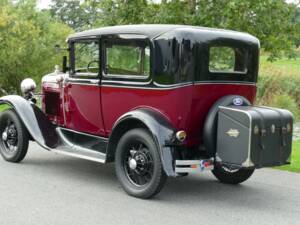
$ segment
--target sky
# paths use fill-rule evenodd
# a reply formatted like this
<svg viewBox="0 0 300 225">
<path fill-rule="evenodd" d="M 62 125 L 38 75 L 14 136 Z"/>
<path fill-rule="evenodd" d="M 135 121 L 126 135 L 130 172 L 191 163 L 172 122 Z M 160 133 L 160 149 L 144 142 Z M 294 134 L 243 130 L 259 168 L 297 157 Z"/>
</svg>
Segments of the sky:
<svg viewBox="0 0 300 225">
<path fill-rule="evenodd" d="M 51 0 L 39 0 L 38 3 L 38 7 L 42 9 L 45 8 L 49 7 L 49 6 L 51 2 Z M 295 2 L 294 3 L 299 2 L 299 0 L 286 0 L 286 2 L 291 3 Z M 160 2 L 160 0 L 153 0 L 153 2 Z"/>
</svg>

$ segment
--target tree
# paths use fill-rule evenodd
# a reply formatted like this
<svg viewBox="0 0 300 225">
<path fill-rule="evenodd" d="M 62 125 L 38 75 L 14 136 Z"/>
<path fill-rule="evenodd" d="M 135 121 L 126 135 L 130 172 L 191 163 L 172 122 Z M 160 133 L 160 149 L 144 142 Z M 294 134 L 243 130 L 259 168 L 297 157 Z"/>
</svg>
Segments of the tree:
<svg viewBox="0 0 300 225">
<path fill-rule="evenodd" d="M 20 81 L 26 77 L 31 77 L 40 82 L 41 76 L 53 70 L 55 64 L 60 63 L 60 58 L 55 54 L 54 45 L 57 43 L 63 44 L 67 35 L 72 31 L 65 25 L 52 19 L 47 11 L 39 12 L 36 9 L 35 1 L 24 0 L 13 4 L 8 2 L 0 8 L 0 78 L 0 87 L 10 93 L 20 93 Z"/>
<path fill-rule="evenodd" d="M 252 1 L 238 0 L 163 0 L 159 3 L 155 3 L 150 0 L 85 0 L 81 5 L 79 0 L 74 1 L 58 0 L 54 0 L 53 15 L 77 30 L 93 27 L 128 24 L 152 23 L 175 24 L 183 24 L 230 29 L 249 33 L 259 38 L 263 49 L 269 53 L 269 59 L 273 60 L 279 57 L 283 54 L 292 55 L 294 47 L 298 42 L 299 38 L 300 23 L 299 16 L 299 9 L 296 4 L 289 4 L 284 0 L 250 0 Z M 79 18 L 81 22 L 75 23 Z"/>
<path fill-rule="evenodd" d="M 256 36 L 260 39 L 261 45 L 265 51 L 269 52 L 271 60 L 281 56 L 282 51 L 288 52 L 292 51 L 294 47 L 297 34 L 296 24 L 291 22 L 296 8 L 295 5 L 288 4 L 283 0 L 263 0 L 265 1 L 257 0 L 248 1 L 240 0 L 230 0 L 222 1 L 214 0 L 206 1 L 200 0 L 197 7 L 198 9 L 195 14 L 194 20 L 194 24 L 230 29 L 247 32 Z"/>
<path fill-rule="evenodd" d="M 88 15 L 85 11 L 81 4 L 80 0 L 67 1 L 65 0 L 54 0 L 51 5 L 50 11 L 52 16 L 55 18 L 60 20 L 75 30 L 80 30 L 81 27 L 86 26 L 90 23 Z"/>
<path fill-rule="evenodd" d="M 86 0 L 82 2 L 81 0 L 53 0 L 50 8 L 50 12 L 53 17 L 60 20 L 69 26 L 74 30 L 79 31 L 90 28 L 92 27 L 100 16 L 101 10 L 100 4 L 101 0 Z"/>
<path fill-rule="evenodd" d="M 98 20 L 97 18 L 96 25 L 105 26 L 111 25 L 134 24 L 138 24 L 143 23 L 146 21 L 145 14 L 145 9 L 146 11 L 148 5 L 146 0 L 104 0 L 106 1 L 101 1 L 98 5 L 98 7 L 100 7 L 101 16 L 99 16 Z"/>
</svg>

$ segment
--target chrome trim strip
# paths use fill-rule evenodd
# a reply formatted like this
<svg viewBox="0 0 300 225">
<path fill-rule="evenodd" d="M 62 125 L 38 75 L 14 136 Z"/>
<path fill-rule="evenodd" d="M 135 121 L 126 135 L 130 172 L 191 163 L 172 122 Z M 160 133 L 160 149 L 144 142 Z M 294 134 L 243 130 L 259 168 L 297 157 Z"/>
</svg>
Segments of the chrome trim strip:
<svg viewBox="0 0 300 225">
<path fill-rule="evenodd" d="M 118 88 L 133 89 L 144 89 L 149 90 L 147 89 L 152 90 L 169 90 L 183 87 L 190 86 L 188 85 L 183 86 L 171 87 L 162 88 L 154 87 L 143 87 L 133 86 L 129 86 L 113 85 L 106 84 L 101 86 L 106 87 L 113 87 Z"/>
<path fill-rule="evenodd" d="M 142 82 L 128 81 L 123 81 L 107 80 L 102 80 L 101 83 L 102 85 L 106 83 L 124 84 L 125 85 L 141 85 L 139 86 L 146 85 L 150 85 L 152 83 L 152 79 L 146 82 Z"/>
<path fill-rule="evenodd" d="M 103 77 L 110 78 L 117 78 L 126 79 L 141 80 L 146 80 L 150 77 L 150 73 L 149 75 L 141 75 L 143 74 L 137 75 L 129 75 L 129 74 L 127 75 L 123 74 L 125 75 L 119 74 L 109 74 L 103 73 Z"/>
<path fill-rule="evenodd" d="M 191 82 L 185 82 L 178 84 L 164 85 L 166 84 L 160 84 L 154 81 L 153 84 L 158 87 L 168 88 L 172 88 L 181 87 L 193 85 L 193 84 L 192 80 Z"/>
<path fill-rule="evenodd" d="M 201 81 L 197 81 L 193 84 L 198 85 L 214 84 L 220 85 L 218 84 L 225 85 L 243 85 L 256 86 L 256 83 L 254 82 L 219 82 L 221 81 L 215 82 Z"/>
<path fill-rule="evenodd" d="M 95 82 L 97 82 L 95 81 L 100 82 L 100 79 L 96 79 L 84 78 L 79 78 L 67 77 L 69 78 L 65 79 L 65 82 L 82 82 L 84 83 Z"/>
<path fill-rule="evenodd" d="M 256 83 L 246 82 L 192 82 L 188 82 L 177 84 L 166 85 L 164 84 L 160 84 L 152 80 L 152 79 L 146 82 L 125 81 L 109 80 L 101 80 L 101 84 L 99 79 L 92 79 L 72 78 L 68 78 L 66 82 L 69 83 L 83 85 L 94 86 L 98 86 L 100 85 L 106 87 L 117 87 L 121 88 L 140 89 L 165 90 L 169 89 L 173 89 L 190 86 L 195 85 L 195 86 L 204 85 L 239 85 L 256 86 Z M 153 81 L 154 86 L 147 86 L 145 85 L 150 85 Z"/>
</svg>

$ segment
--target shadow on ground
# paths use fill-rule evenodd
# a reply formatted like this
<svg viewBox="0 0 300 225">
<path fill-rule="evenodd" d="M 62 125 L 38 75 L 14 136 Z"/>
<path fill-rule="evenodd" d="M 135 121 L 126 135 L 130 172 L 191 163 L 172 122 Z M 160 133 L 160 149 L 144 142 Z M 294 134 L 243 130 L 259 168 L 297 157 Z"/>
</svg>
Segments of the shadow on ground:
<svg viewBox="0 0 300 225">
<path fill-rule="evenodd" d="M 255 209 L 268 207 L 268 205 L 280 204 L 281 198 L 281 192 L 275 193 L 268 192 L 268 185 L 263 184 L 251 179 L 243 184 L 239 185 L 228 185 L 218 182 L 208 171 L 203 174 L 195 175 L 191 175 L 187 177 L 175 178 L 169 178 L 162 192 L 149 202 L 163 204 L 188 204 L 191 206 L 199 204 L 218 204 L 222 207 L 227 207 L 236 206 L 238 201 L 240 207 L 255 208 Z M 114 170 L 114 164 L 103 165 L 88 161 L 72 158 L 59 156 L 46 158 L 33 156 L 25 160 L 20 166 L 27 170 L 29 169 L 37 170 L 45 176 L 54 176 L 64 180 L 70 180 L 70 182 L 86 182 L 86 185 L 94 185 L 98 187 L 104 187 L 108 189 L 116 189 L 117 186 L 120 192 L 127 198 L 131 198 L 125 195 L 122 190 L 116 178 Z M 135 201 L 144 201 L 142 200 L 132 198 Z"/>
</svg>

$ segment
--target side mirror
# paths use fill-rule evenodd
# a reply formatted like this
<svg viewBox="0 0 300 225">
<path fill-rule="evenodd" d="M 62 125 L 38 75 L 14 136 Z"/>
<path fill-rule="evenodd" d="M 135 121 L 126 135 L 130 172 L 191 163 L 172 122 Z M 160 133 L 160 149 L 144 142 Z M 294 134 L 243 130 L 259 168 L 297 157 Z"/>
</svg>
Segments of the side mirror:
<svg viewBox="0 0 300 225">
<path fill-rule="evenodd" d="M 63 57 L 62 72 L 65 73 L 69 70 L 69 67 L 67 65 L 67 56 L 63 56 Z"/>
</svg>

